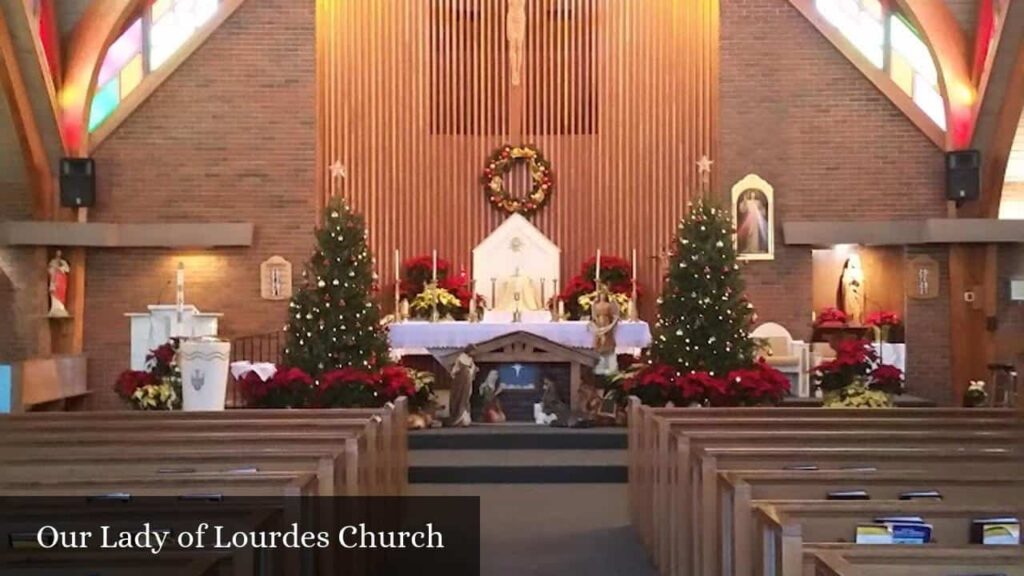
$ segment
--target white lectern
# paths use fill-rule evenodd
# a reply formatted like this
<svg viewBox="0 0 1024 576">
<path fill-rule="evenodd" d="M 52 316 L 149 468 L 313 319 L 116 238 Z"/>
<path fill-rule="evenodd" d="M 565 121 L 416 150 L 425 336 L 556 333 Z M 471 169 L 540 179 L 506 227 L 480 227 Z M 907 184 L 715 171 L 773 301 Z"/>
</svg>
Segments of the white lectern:
<svg viewBox="0 0 1024 576">
<path fill-rule="evenodd" d="M 178 307 L 173 304 L 148 306 L 149 313 L 128 313 L 124 315 L 130 319 L 131 349 L 131 370 L 146 370 L 146 357 L 149 351 L 167 342 L 173 337 L 183 337 L 216 336 L 218 332 L 218 323 L 221 313 L 202 313 L 193 305 L 184 305 L 179 318 Z"/>
</svg>

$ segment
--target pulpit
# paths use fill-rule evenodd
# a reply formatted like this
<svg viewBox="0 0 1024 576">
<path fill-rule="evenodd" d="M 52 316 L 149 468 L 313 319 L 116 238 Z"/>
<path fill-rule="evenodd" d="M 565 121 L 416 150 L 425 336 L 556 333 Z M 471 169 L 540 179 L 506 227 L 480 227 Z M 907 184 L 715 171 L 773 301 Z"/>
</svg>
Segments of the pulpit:
<svg viewBox="0 0 1024 576">
<path fill-rule="evenodd" d="M 173 337 L 184 337 L 217 336 L 220 313 L 202 313 L 193 305 L 182 305 L 180 313 L 177 305 L 149 305 L 147 313 L 129 313 L 124 315 L 130 319 L 131 349 L 130 365 L 132 370 L 146 370 L 146 357 L 149 351 L 167 342 Z"/>
</svg>

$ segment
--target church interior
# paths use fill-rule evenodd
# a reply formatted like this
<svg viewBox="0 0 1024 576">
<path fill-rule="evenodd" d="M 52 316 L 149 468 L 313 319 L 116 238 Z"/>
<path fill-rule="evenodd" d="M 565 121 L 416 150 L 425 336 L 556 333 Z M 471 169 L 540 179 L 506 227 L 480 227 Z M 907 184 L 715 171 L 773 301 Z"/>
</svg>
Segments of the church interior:
<svg viewBox="0 0 1024 576">
<path fill-rule="evenodd" d="M 0 573 L 53 573 L 282 574 L 386 573 L 410 566 L 452 574 L 620 574 L 697 575 L 1024 574 L 1020 532 L 1024 413 L 1018 377 L 1024 357 L 1024 0 L 0 0 L 0 497 L 25 498 L 0 541 Z M 68 546 L 16 547 L 50 496 L 99 498 L 172 497 L 231 524 L 248 522 L 238 508 L 202 509 L 200 501 L 255 497 L 433 497 L 440 507 L 421 512 L 468 539 L 446 556 L 379 557 L 322 550 L 216 553 L 180 543 L 168 553 L 75 555 Z M 274 508 L 260 526 L 288 525 L 288 505 Z M 160 507 L 138 504 L 136 512 L 179 524 Z M 71 506 L 75 524 L 108 517 Z M 381 513 L 381 527 L 410 520 Z"/>
</svg>

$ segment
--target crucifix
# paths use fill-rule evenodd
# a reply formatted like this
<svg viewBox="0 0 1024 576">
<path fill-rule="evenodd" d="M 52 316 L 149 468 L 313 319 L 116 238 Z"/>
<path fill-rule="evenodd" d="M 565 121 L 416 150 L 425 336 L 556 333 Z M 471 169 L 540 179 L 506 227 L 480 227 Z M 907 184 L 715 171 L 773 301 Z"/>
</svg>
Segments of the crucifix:
<svg viewBox="0 0 1024 576">
<path fill-rule="evenodd" d="M 525 92 L 522 85 L 523 81 L 527 19 L 526 8 L 526 0 L 507 0 L 506 31 L 506 39 L 508 43 L 508 51 L 510 82 L 509 107 L 509 118 L 510 136 L 513 141 L 521 137 Z"/>
</svg>

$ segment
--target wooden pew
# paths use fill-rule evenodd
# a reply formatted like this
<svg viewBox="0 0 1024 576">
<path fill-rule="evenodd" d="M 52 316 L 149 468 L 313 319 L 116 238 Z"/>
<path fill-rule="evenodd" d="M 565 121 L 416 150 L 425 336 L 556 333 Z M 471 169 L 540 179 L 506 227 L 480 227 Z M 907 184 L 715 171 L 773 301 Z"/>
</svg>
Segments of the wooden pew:
<svg viewBox="0 0 1024 576">
<path fill-rule="evenodd" d="M 0 419 L 0 426 L 5 421 L 18 422 L 22 421 L 41 422 L 49 421 L 62 423 L 77 430 L 87 422 L 102 422 L 112 420 L 135 420 L 149 422 L 169 420 L 190 420 L 207 422 L 211 421 L 244 419 L 251 420 L 312 420 L 346 418 L 367 418 L 378 414 L 384 419 L 383 434 L 392 440 L 390 449 L 395 455 L 394 480 L 401 494 L 407 486 L 407 432 L 408 398 L 402 397 L 380 409 L 311 409 L 295 410 L 261 409 L 230 410 L 214 412 L 156 411 L 137 411 L 55 412 L 8 415 Z"/>
<path fill-rule="evenodd" d="M 924 576 L 970 574 L 999 574 L 1009 576 L 1024 576 L 1024 553 L 1018 547 L 971 547 L 967 548 L 906 546 L 874 547 L 857 549 L 844 546 L 842 550 L 828 547 L 811 546 L 812 551 L 805 563 L 804 573 L 816 576 Z"/>
<path fill-rule="evenodd" d="M 162 428 L 177 429 L 195 427 L 209 430 L 226 429 L 239 432 L 243 429 L 329 426 L 326 422 L 361 420 L 379 417 L 381 426 L 376 435 L 379 446 L 374 449 L 364 448 L 360 457 L 379 462 L 386 494 L 401 494 L 406 490 L 408 465 L 406 424 L 407 414 L 407 399 L 403 397 L 382 409 L 280 410 L 246 410 L 215 412 L 147 412 L 135 411 L 25 414 L 0 418 L 0 435 L 12 428 L 26 430 L 62 430 L 79 432 L 83 429 L 98 430 L 131 429 L 134 425 L 149 428 L 157 424 Z"/>
<path fill-rule="evenodd" d="M 241 576 L 233 568 L 230 555 L 223 553 L 205 553 L 172 551 L 162 553 L 158 558 L 148 553 L 120 553 L 116 555 L 92 552 L 52 554 L 43 555 L 26 553 L 6 554 L 0 567 L 0 576 L 80 576 L 84 574 L 100 574 L 104 576 L 138 576 L 142 574 L 149 576 Z"/>
<path fill-rule="evenodd" d="M 1012 446 L 1022 443 L 1022 438 L 1015 432 L 1002 433 L 979 431 L 951 432 L 947 431 L 927 432 L 918 430 L 882 431 L 877 430 L 809 431 L 784 428 L 772 431 L 735 431 L 725 430 L 673 435 L 677 445 L 673 458 L 675 471 L 670 478 L 673 482 L 656 487 L 665 493 L 664 498 L 671 512 L 664 527 L 659 528 L 660 557 L 665 566 L 672 566 L 674 553 L 676 560 L 689 557 L 693 563 L 691 570 L 695 573 L 713 574 L 715 558 L 703 556 L 703 546 L 692 550 L 690 545 L 701 527 L 706 514 L 717 514 L 716 470 L 701 462 L 694 462 L 692 455 L 703 446 L 809 446 L 836 448 L 874 446 L 881 448 L 889 447 L 954 448 L 958 446 Z M 703 510 L 706 501 L 710 510 Z M 680 568 L 679 573 L 687 573 Z"/>
<path fill-rule="evenodd" d="M 999 410 L 970 411 L 970 415 L 981 414 L 985 418 L 964 418 L 965 410 L 907 410 L 851 411 L 815 409 L 759 409 L 661 410 L 638 407 L 636 400 L 632 400 L 631 415 L 643 418 L 646 414 L 655 425 L 654 431 L 646 434 L 646 439 L 656 439 L 676 427 L 704 429 L 733 425 L 746 429 L 757 428 L 777 429 L 781 427 L 814 429 L 843 425 L 840 421 L 867 424 L 887 429 L 918 429 L 929 424 L 946 429 L 950 428 L 1003 430 L 1020 428 L 1020 420 L 1013 411 Z M 645 442 L 643 430 L 651 427 L 649 423 L 637 422 L 638 417 L 630 419 L 631 510 L 644 538 L 660 566 L 666 566 L 666 556 L 671 554 L 671 545 L 665 540 L 675 528 L 664 529 L 664 523 L 674 521 L 680 515 L 667 513 L 677 508 L 671 504 L 672 495 L 669 480 L 685 481 L 687 475 L 683 472 L 672 473 L 671 467 L 662 463 L 660 467 L 643 463 L 651 452 L 663 458 L 669 458 L 667 449 L 659 450 L 656 442 Z M 655 418 L 656 413 L 683 414 L 678 418 Z M 951 422 L 934 420 L 936 414 L 949 414 Z M 782 416 L 781 420 L 765 419 L 766 415 Z M 724 414 L 726 418 L 710 418 L 711 414 Z M 998 432 L 991 438 L 994 442 L 1004 432 Z M 737 418 L 744 414 L 751 414 L 750 418 Z M 675 460 L 687 466 L 685 459 Z M 667 435 L 671 440 L 679 436 Z M 669 443 L 663 439 L 661 445 Z"/>
<path fill-rule="evenodd" d="M 754 561 L 761 567 L 756 573 L 762 576 L 799 576 L 803 574 L 805 545 L 812 543 L 850 542 L 849 547 L 874 548 L 879 546 L 859 545 L 853 544 L 856 526 L 882 516 L 919 516 L 933 526 L 932 542 L 943 547 L 969 546 L 970 524 L 973 519 L 990 516 L 1014 515 L 1019 517 L 1024 508 L 1024 503 L 1016 501 L 996 506 L 970 505 L 953 505 L 944 503 L 873 500 L 856 502 L 782 501 L 759 501 L 754 505 L 758 531 L 761 535 L 754 554 Z"/>
<path fill-rule="evenodd" d="M 331 494 L 337 482 L 337 470 L 346 470 L 349 474 L 360 469 L 360 456 L 365 456 L 367 473 L 363 474 L 370 493 L 385 493 L 391 490 L 375 489 L 386 475 L 379 468 L 374 459 L 374 447 L 378 445 L 378 423 L 369 420 L 336 425 L 331 431 L 314 431 L 302 426 L 276 431 L 255 428 L 245 431 L 217 431 L 209 432 L 198 429 L 171 431 L 151 426 L 134 434 L 121 431 L 68 433 L 64 431 L 4 431 L 4 438 L 11 445 L 0 447 L 0 461 L 26 456 L 74 451 L 92 456 L 109 454 L 116 450 L 128 453 L 139 446 L 140 438 L 145 438 L 146 450 L 156 452 L 171 448 L 217 446 L 243 454 L 251 450 L 269 447 L 284 449 L 316 449 L 335 453 L 334 473 L 325 469 L 320 481 Z"/>
<path fill-rule="evenodd" d="M 1017 476 L 1008 477 L 988 476 L 961 476 L 951 475 L 955 470 L 938 467 L 932 470 L 857 472 L 835 470 L 798 472 L 773 470 L 719 472 L 720 499 L 723 508 L 721 517 L 708 520 L 704 527 L 705 534 L 720 534 L 715 552 L 721 559 L 717 566 L 721 575 L 749 576 L 754 573 L 750 560 L 755 536 L 754 523 L 754 503 L 758 501 L 813 500 L 825 501 L 829 492 L 839 490 L 866 490 L 873 499 L 898 500 L 901 493 L 920 490 L 936 490 L 941 493 L 945 504 L 971 504 L 995 506 L 1015 501 L 1024 490 L 1024 478 Z"/>
</svg>

